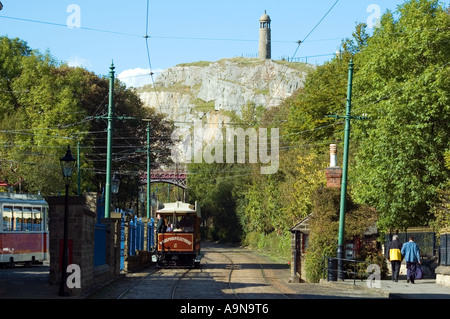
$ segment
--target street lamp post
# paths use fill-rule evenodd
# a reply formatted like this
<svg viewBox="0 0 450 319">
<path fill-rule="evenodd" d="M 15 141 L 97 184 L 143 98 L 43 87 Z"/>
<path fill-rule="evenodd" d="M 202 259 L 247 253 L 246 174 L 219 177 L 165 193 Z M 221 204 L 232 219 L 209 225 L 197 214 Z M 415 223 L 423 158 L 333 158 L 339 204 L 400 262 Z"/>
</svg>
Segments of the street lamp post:
<svg viewBox="0 0 450 319">
<path fill-rule="evenodd" d="M 70 295 L 66 291 L 67 270 L 68 262 L 68 201 L 69 187 L 76 161 L 74 157 L 71 154 L 70 146 L 68 146 L 65 156 L 60 159 L 61 166 L 63 178 L 65 182 L 65 200 L 64 223 L 64 230 L 62 265 L 62 270 L 60 286 L 59 291 L 59 296 L 66 296 Z"/>
</svg>

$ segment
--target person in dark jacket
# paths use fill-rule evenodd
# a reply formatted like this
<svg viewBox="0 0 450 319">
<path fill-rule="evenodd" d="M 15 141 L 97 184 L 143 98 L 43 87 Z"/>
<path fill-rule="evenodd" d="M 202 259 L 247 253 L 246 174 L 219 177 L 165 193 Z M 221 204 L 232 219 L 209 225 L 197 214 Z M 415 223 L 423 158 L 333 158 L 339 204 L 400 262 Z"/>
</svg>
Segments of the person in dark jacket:
<svg viewBox="0 0 450 319">
<path fill-rule="evenodd" d="M 157 234 L 162 233 L 166 232 L 165 231 L 165 222 L 163 218 L 162 218 L 160 214 L 157 214 L 158 223 L 157 224 L 156 230 Z"/>
<path fill-rule="evenodd" d="M 392 273 L 392 280 L 396 282 L 398 282 L 398 277 L 399 275 L 402 258 L 401 250 L 402 248 L 402 243 L 398 240 L 398 236 L 394 235 L 392 239 L 394 239 L 389 243 L 388 259 L 391 263 Z"/>
<path fill-rule="evenodd" d="M 414 241 L 414 237 L 409 237 L 409 241 L 403 244 L 401 251 L 401 253 L 404 258 L 406 262 L 407 270 L 407 282 L 409 283 L 410 282 L 414 284 L 416 271 L 417 267 L 417 264 L 421 264 L 420 259 L 420 251 L 419 247 Z"/>
</svg>

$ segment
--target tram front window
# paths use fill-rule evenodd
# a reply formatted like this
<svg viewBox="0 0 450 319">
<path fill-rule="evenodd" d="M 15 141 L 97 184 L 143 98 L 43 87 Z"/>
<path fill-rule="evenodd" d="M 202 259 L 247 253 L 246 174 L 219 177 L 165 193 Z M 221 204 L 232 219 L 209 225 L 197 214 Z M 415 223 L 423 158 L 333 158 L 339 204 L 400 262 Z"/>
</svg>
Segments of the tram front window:
<svg viewBox="0 0 450 319">
<path fill-rule="evenodd" d="M 194 230 L 194 219 L 192 215 L 170 215 L 166 218 L 166 223 L 167 227 L 166 232 L 193 232 Z"/>
</svg>

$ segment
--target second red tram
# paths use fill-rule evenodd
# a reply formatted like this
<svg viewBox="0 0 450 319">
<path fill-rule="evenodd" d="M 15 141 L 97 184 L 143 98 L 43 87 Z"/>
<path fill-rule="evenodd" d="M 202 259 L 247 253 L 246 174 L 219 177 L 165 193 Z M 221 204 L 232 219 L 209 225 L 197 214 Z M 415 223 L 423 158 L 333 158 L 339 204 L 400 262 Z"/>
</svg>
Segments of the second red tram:
<svg viewBox="0 0 450 319">
<path fill-rule="evenodd" d="M 28 194 L 0 193 L 0 219 L 2 222 L 0 225 L 0 264 L 6 264 L 13 265 L 16 263 L 30 264 L 48 259 L 48 205 L 41 195 Z"/>
</svg>

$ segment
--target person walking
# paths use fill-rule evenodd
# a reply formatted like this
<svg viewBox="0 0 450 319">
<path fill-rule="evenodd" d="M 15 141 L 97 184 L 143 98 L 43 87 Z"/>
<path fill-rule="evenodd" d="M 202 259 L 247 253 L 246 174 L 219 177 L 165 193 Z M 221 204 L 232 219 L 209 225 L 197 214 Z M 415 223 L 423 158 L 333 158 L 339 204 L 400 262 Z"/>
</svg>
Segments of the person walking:
<svg viewBox="0 0 450 319">
<path fill-rule="evenodd" d="M 420 259 L 420 249 L 418 245 L 414 241 L 414 237 L 410 236 L 408 241 L 402 245 L 401 253 L 404 258 L 406 262 L 407 272 L 407 282 L 410 282 L 414 284 L 417 265 L 421 264 Z"/>
<path fill-rule="evenodd" d="M 392 273 L 392 281 L 398 282 L 398 277 L 399 275 L 402 258 L 401 250 L 402 248 L 402 244 L 398 239 L 398 235 L 394 235 L 392 239 L 394 239 L 389 243 L 388 259 L 391 263 Z"/>
</svg>

